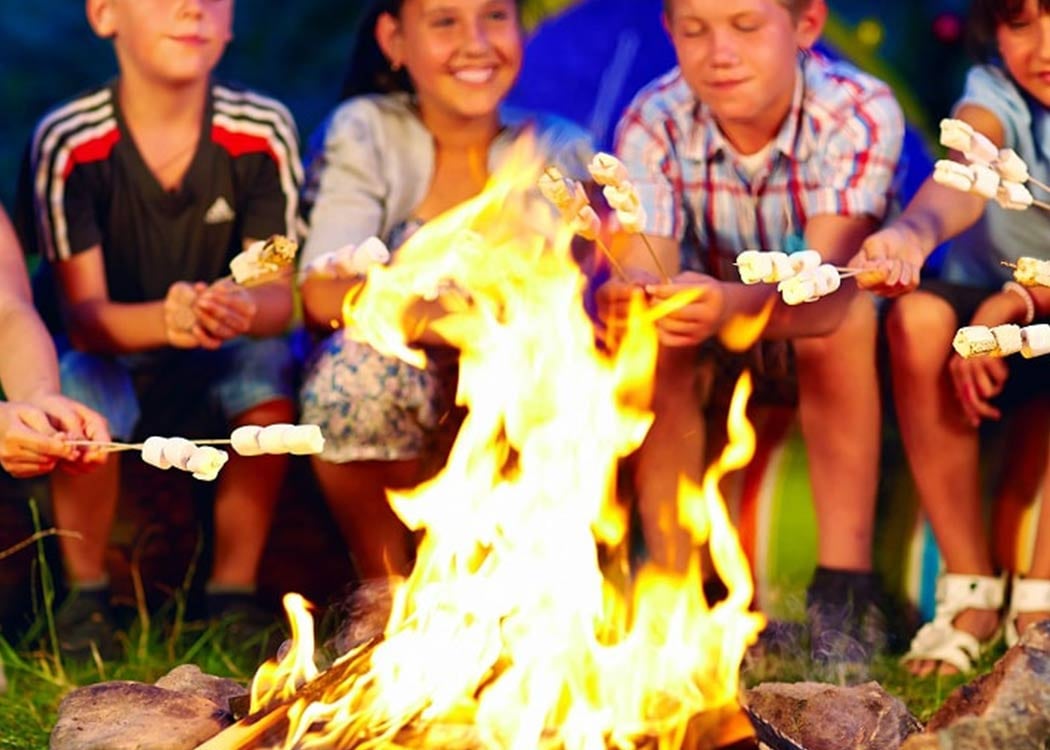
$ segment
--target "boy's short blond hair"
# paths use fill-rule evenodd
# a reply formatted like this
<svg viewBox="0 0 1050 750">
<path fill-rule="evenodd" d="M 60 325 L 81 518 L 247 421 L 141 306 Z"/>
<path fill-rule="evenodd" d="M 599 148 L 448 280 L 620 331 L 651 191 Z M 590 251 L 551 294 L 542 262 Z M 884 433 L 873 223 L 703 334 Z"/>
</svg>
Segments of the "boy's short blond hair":
<svg viewBox="0 0 1050 750">
<path fill-rule="evenodd" d="M 776 0 L 782 5 L 787 8 L 793 19 L 797 20 L 802 13 L 812 4 L 814 0 Z M 665 12 L 669 17 L 672 13 L 672 7 L 674 0 L 664 0 L 664 8 Z"/>
</svg>

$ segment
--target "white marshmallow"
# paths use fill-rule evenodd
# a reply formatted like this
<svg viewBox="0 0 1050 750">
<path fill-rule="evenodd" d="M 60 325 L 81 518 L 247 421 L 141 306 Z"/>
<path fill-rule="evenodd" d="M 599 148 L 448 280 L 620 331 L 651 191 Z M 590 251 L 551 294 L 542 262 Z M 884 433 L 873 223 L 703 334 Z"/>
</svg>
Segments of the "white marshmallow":
<svg viewBox="0 0 1050 750">
<path fill-rule="evenodd" d="M 795 269 L 787 254 L 779 251 L 772 251 L 767 253 L 772 265 L 772 270 L 769 276 L 765 280 L 769 283 L 777 283 L 796 275 Z"/>
<path fill-rule="evenodd" d="M 974 131 L 972 135 L 969 147 L 963 151 L 965 158 L 972 163 L 976 165 L 990 165 L 998 159 L 999 155 L 999 150 L 997 146 L 981 132 Z"/>
<path fill-rule="evenodd" d="M 1025 183 L 1029 178 L 1029 172 L 1027 164 L 1024 161 L 1013 149 L 1004 148 L 1000 150 L 995 166 L 1004 181 L 1008 182 Z"/>
<path fill-rule="evenodd" d="M 823 261 L 820 252 L 811 248 L 790 254 L 789 258 L 796 273 L 800 273 L 820 267 Z"/>
<path fill-rule="evenodd" d="M 231 446 L 236 453 L 243 456 L 253 456 L 262 455 L 264 452 L 259 443 L 259 434 L 263 428 L 257 425 L 243 425 L 233 430 L 230 436 L 231 442 Z"/>
<path fill-rule="evenodd" d="M 962 152 L 969 149 L 974 130 L 969 124 L 961 120 L 950 118 L 945 118 L 940 121 L 940 143 L 947 148 Z"/>
<path fill-rule="evenodd" d="M 171 468 L 172 463 L 164 457 L 164 448 L 167 443 L 167 438 L 156 436 L 150 436 L 144 441 L 141 453 L 142 460 L 146 463 L 160 469 L 165 470 Z"/>
<path fill-rule="evenodd" d="M 633 211 L 617 211 L 617 217 L 622 229 L 626 232 L 631 233 L 641 233 L 644 229 L 647 217 L 645 210 L 640 205 Z"/>
<path fill-rule="evenodd" d="M 193 442 L 181 437 L 173 437 L 167 439 L 162 451 L 164 459 L 168 461 L 176 468 L 183 470 L 187 469 L 187 463 L 197 449 L 197 447 Z"/>
<path fill-rule="evenodd" d="M 813 274 L 808 270 L 779 283 L 777 288 L 780 293 L 785 304 L 793 306 L 818 299 L 819 295 Z"/>
<path fill-rule="evenodd" d="M 578 234 L 585 239 L 592 241 L 596 239 L 599 233 L 601 226 L 601 221 L 591 205 L 585 205 L 569 224 L 574 234 Z"/>
<path fill-rule="evenodd" d="M 628 180 L 629 176 L 624 164 L 614 156 L 603 152 L 597 152 L 587 168 L 596 182 L 602 185 L 616 185 Z"/>
<path fill-rule="evenodd" d="M 974 164 L 972 167 L 975 180 L 969 191 L 975 194 L 990 200 L 996 198 L 1000 182 L 1000 175 L 992 168 L 983 164 Z"/>
<path fill-rule="evenodd" d="M 940 160 L 935 163 L 933 178 L 937 183 L 956 190 L 966 192 L 970 191 L 976 179 L 972 166 L 959 163 L 952 160 Z"/>
<path fill-rule="evenodd" d="M 1029 359 L 1035 357 L 1042 356 L 1050 353 L 1050 324 L 1037 324 L 1024 327 L 1021 332 L 1023 342 L 1021 352 L 1022 356 Z"/>
<path fill-rule="evenodd" d="M 608 204 L 618 212 L 634 212 L 640 205 L 640 201 L 636 190 L 633 184 L 629 181 L 625 181 L 614 185 L 606 185 L 603 189 L 603 194 Z"/>
<path fill-rule="evenodd" d="M 1017 261 L 1013 275 L 1015 280 L 1026 286 L 1050 286 L 1050 260 L 1042 260 L 1031 257 L 1021 256 Z"/>
<path fill-rule="evenodd" d="M 954 349 L 964 358 L 993 354 L 998 348 L 998 344 L 990 329 L 984 326 L 967 326 L 958 329 L 952 343 Z"/>
<path fill-rule="evenodd" d="M 990 332 L 994 337 L 996 341 L 999 356 L 1008 356 L 1020 352 L 1023 345 L 1021 330 L 1019 326 L 1012 324 L 1004 324 L 990 328 Z"/>
<path fill-rule="evenodd" d="M 213 481 L 229 458 L 228 452 L 209 446 L 198 446 L 188 460 L 185 469 L 190 472 L 194 478 L 204 481 Z"/>
<path fill-rule="evenodd" d="M 370 236 L 364 240 L 356 247 L 353 256 L 361 273 L 366 273 L 371 266 L 379 264 L 387 264 L 391 258 L 390 251 L 384 242 L 376 236 Z"/>
<path fill-rule="evenodd" d="M 264 272 L 259 260 L 264 244 L 261 240 L 251 244 L 243 251 L 237 254 L 230 263 L 230 270 L 234 280 L 237 284 L 242 284 L 259 276 Z"/>
<path fill-rule="evenodd" d="M 772 273 L 772 262 L 769 258 L 767 253 L 757 250 L 746 250 L 737 255 L 736 262 L 742 283 L 750 285 L 761 282 Z"/>
<path fill-rule="evenodd" d="M 263 452 L 269 454 L 281 454 L 287 452 L 287 436 L 294 427 L 294 425 L 283 423 L 278 423 L 263 427 L 258 434 L 258 443 Z"/>
<path fill-rule="evenodd" d="M 561 208 L 571 202 L 572 196 L 569 186 L 564 177 L 557 168 L 551 166 L 546 169 L 538 180 L 538 187 L 542 195 L 557 207 Z"/>
<path fill-rule="evenodd" d="M 1023 185 L 1018 182 L 1010 182 L 1004 181 L 1000 183 L 997 191 L 996 200 L 1001 207 L 1007 210 L 1022 210 L 1026 209 L 1032 205 L 1034 199 L 1030 191 Z"/>
<path fill-rule="evenodd" d="M 318 454 L 323 451 L 325 441 L 319 426 L 312 424 L 294 425 L 291 430 L 287 431 L 284 436 L 284 441 L 287 452 L 296 455 L 309 455 Z"/>
</svg>

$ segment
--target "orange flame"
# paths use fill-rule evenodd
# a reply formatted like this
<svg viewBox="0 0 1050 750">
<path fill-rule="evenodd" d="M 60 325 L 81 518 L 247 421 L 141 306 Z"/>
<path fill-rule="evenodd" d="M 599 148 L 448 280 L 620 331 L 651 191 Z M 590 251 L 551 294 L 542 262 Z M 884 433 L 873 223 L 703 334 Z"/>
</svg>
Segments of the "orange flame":
<svg viewBox="0 0 1050 750">
<path fill-rule="evenodd" d="M 617 461 L 638 448 L 652 422 L 648 406 L 657 347 L 653 315 L 636 306 L 616 353 L 600 351 L 581 301 L 585 279 L 571 258 L 569 234 L 531 192 L 539 172 L 530 148 L 523 145 L 479 197 L 424 226 L 398 253 L 393 264 L 373 269 L 362 292 L 346 303 L 347 334 L 420 366 L 426 360 L 411 338 L 424 329 L 435 331 L 461 352 L 458 401 L 469 410 L 443 472 L 412 491 L 392 493 L 389 501 L 408 526 L 423 531 L 416 566 L 395 597 L 386 633 L 358 674 L 314 702 L 300 701 L 291 712 L 285 748 L 394 747 L 399 734 L 425 726 L 470 725 L 481 746 L 499 748 L 636 748 L 643 737 L 669 750 L 680 746 L 692 716 L 734 705 L 742 656 L 762 625 L 761 616 L 750 612 L 751 576 L 718 491 L 720 475 L 747 462 L 755 443 L 743 413 L 750 385 L 742 381 L 734 401 L 733 442 L 700 487 L 683 486 L 679 515 L 698 545 L 708 545 L 730 597 L 710 607 L 703 597 L 698 560 L 684 577 L 645 567 L 635 577 L 603 569 L 601 549 L 625 546 L 628 516 L 615 497 Z M 313 665 L 309 614 L 290 598 L 295 645 L 284 661 L 261 670 L 252 691 L 262 702 L 309 678 Z M 420 300 L 439 300 L 446 313 L 438 318 Z"/>
</svg>

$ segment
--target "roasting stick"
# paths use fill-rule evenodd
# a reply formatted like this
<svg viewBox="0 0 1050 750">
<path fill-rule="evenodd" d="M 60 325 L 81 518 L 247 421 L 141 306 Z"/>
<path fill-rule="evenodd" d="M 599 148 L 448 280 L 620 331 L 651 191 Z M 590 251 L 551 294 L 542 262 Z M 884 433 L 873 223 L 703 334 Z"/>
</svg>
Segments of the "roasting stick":
<svg viewBox="0 0 1050 750">
<path fill-rule="evenodd" d="M 99 448 L 113 452 L 132 450 L 142 450 L 144 443 L 128 443 L 112 441 L 72 440 L 67 440 L 65 444 L 81 447 Z M 232 440 L 228 438 L 220 439 L 190 439 L 190 441 L 196 445 L 232 445 Z"/>
</svg>

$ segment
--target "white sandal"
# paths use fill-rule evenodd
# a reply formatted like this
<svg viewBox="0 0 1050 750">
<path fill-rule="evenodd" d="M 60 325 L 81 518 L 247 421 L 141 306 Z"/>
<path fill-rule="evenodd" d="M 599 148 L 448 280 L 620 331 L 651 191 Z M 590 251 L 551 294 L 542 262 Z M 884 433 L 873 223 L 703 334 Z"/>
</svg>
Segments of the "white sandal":
<svg viewBox="0 0 1050 750">
<path fill-rule="evenodd" d="M 1019 641 L 1020 635 L 1017 628 L 1016 618 L 1019 613 L 1050 612 L 1050 580 L 1044 579 L 1027 579 L 1017 576 L 1012 581 L 1010 605 L 1005 621 L 1005 630 L 1004 635 L 1007 646 L 1013 646 Z"/>
<path fill-rule="evenodd" d="M 999 611 L 1003 607 L 1005 588 L 1005 579 L 1000 577 L 954 574 L 942 574 L 937 583 L 936 606 L 933 620 L 921 627 L 912 640 L 909 652 L 903 657 L 902 661 L 936 661 L 946 663 L 965 673 L 973 670 L 973 663 L 980 655 L 983 649 L 995 641 L 998 636 L 998 631 L 986 641 L 980 642 L 974 635 L 953 626 L 953 621 L 958 614 L 967 609 Z"/>
</svg>

